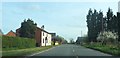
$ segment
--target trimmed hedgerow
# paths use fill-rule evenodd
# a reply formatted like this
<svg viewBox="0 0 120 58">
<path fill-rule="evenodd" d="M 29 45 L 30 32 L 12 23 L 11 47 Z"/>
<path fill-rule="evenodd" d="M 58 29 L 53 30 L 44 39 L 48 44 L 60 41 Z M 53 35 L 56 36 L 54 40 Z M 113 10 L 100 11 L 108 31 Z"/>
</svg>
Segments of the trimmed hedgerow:
<svg viewBox="0 0 120 58">
<path fill-rule="evenodd" d="M 18 37 L 12 37 L 6 36 L 2 36 L 2 47 L 3 49 L 10 48 L 16 48 L 20 49 L 25 48 L 30 48 L 35 47 L 36 41 L 35 43 L 35 39 L 26 38 Z"/>
</svg>

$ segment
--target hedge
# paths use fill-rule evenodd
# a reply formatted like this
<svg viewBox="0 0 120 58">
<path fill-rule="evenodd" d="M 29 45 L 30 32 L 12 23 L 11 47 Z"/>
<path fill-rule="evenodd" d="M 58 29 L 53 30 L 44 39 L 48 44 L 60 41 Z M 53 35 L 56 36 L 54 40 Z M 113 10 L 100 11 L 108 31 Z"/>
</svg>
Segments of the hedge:
<svg viewBox="0 0 120 58">
<path fill-rule="evenodd" d="M 25 48 L 30 48 L 35 47 L 36 41 L 35 43 L 35 39 L 26 38 L 18 37 L 12 37 L 6 36 L 2 36 L 2 48 L 20 48 L 18 49 Z"/>
</svg>

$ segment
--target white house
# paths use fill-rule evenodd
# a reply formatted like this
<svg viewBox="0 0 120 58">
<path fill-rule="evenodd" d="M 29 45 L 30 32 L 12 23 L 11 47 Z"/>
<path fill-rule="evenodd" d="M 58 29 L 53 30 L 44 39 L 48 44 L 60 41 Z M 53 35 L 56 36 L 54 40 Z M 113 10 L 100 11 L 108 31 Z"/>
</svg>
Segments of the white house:
<svg viewBox="0 0 120 58">
<path fill-rule="evenodd" d="M 47 46 L 51 45 L 51 43 L 52 35 L 48 32 L 46 31 L 42 28 L 37 27 L 35 33 L 36 45 L 37 47 L 42 46 Z"/>
<path fill-rule="evenodd" d="M 51 34 L 47 33 L 49 32 L 42 31 L 41 34 L 42 32 L 41 41 L 41 46 L 47 46 L 51 45 Z"/>
</svg>

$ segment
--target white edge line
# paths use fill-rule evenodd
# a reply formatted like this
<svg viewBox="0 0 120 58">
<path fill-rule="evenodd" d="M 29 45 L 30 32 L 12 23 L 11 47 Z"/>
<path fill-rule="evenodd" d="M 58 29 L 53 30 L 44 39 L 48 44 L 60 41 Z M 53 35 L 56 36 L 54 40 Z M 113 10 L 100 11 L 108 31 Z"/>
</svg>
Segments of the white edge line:
<svg viewBox="0 0 120 58">
<path fill-rule="evenodd" d="M 37 53 L 35 53 L 31 55 L 28 55 L 24 58 L 28 58 L 35 55 L 48 51 L 56 47 L 52 47 L 52 48 L 42 51 L 41 51 Z"/>
</svg>

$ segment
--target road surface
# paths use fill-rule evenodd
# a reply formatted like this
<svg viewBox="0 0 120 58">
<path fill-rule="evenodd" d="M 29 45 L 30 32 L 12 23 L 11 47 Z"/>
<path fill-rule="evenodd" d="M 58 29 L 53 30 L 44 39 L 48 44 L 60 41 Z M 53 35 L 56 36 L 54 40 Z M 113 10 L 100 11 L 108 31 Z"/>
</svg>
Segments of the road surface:
<svg viewBox="0 0 120 58">
<path fill-rule="evenodd" d="M 39 53 L 28 58 L 31 58 L 34 57 L 34 58 L 38 57 L 38 58 L 42 58 L 41 56 L 44 56 L 43 58 L 56 58 L 56 56 L 60 56 L 60 58 L 62 57 L 63 58 L 62 56 L 69 56 L 69 57 L 65 57 L 65 58 L 79 58 L 78 56 L 113 56 L 108 54 L 105 54 L 105 53 L 99 52 L 100 51 L 92 50 L 92 49 L 89 49 L 81 46 L 79 45 L 73 45 L 73 44 L 64 44 L 64 45 L 61 45 L 53 48 L 49 50 L 41 53 Z M 50 56 L 54 56 L 54 57 L 50 57 Z M 47 57 L 44 57 L 47 56 Z M 90 57 L 93 58 L 93 57 Z M 101 57 L 104 58 L 104 57 Z M 35 57 L 35 56 L 37 56 Z M 108 58 L 110 58 L 108 57 Z M 49 56 L 49 57 L 48 57 Z M 57 58 L 58 58 L 58 57 Z M 81 57 L 80 57 L 81 58 Z M 105 58 L 106 58 L 106 57 Z"/>
<path fill-rule="evenodd" d="M 107 54 L 94 50 L 83 47 L 79 45 L 67 44 L 63 44 L 65 45 L 61 45 L 48 50 L 49 51 L 46 51 L 32 56 L 112 56 L 108 54 Z"/>
</svg>

